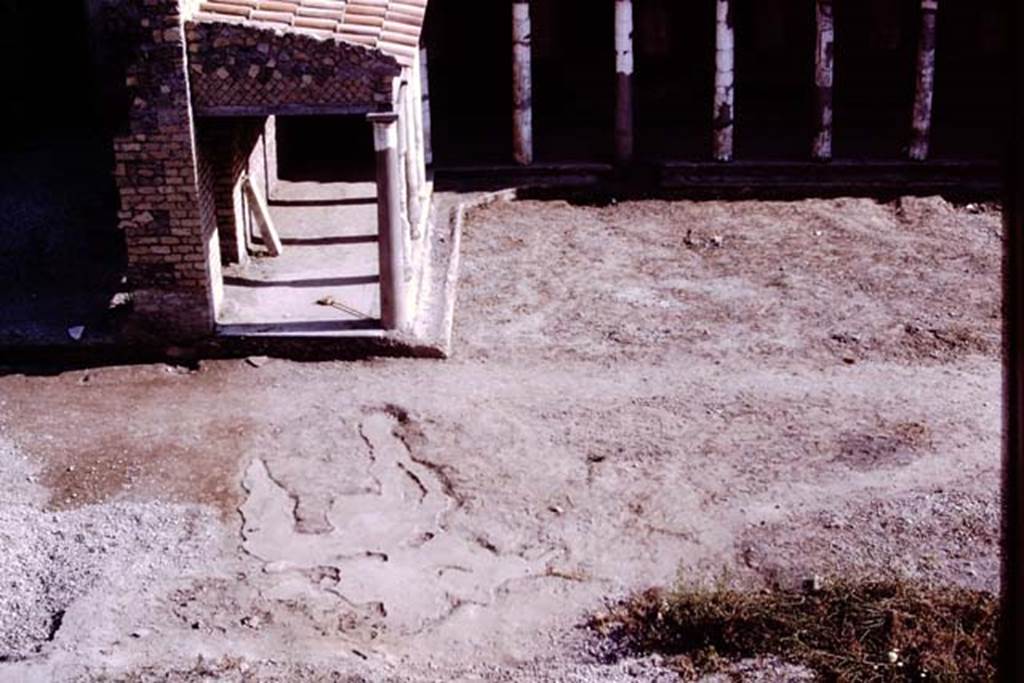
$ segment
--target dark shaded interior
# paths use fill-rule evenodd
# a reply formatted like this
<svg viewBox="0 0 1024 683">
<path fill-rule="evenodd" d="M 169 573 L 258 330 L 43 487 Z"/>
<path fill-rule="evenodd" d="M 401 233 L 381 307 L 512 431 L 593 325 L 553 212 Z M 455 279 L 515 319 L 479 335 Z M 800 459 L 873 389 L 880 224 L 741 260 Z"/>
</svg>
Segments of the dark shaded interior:
<svg viewBox="0 0 1024 683">
<path fill-rule="evenodd" d="M 734 0 L 734 26 L 736 46 L 735 65 L 735 153 L 737 159 L 807 159 L 809 155 L 813 116 L 814 57 L 816 38 L 814 0 L 781 0 L 774 2 L 759 0 Z"/>
<path fill-rule="evenodd" d="M 715 2 L 681 3 L 670 0 L 654 0 L 641 3 L 638 9 L 635 28 L 636 56 L 635 94 L 636 102 L 637 147 L 641 156 L 658 159 L 710 159 L 710 151 L 715 35 Z"/>
<path fill-rule="evenodd" d="M 342 182 L 374 182 L 376 170 L 372 127 L 363 114 L 342 116 L 278 116 L 277 121 L 278 165 L 279 176 L 282 180 L 295 181 Z"/>
<path fill-rule="evenodd" d="M 0 82 L 5 101 L 0 113 L 5 124 L 17 126 L 23 135 L 4 137 L 0 144 L 9 147 L 12 143 L 24 145 L 37 138 L 94 129 L 98 122 L 91 45 L 86 2 L 63 2 L 58 12 L 52 4 L 33 0 L 0 0 L 0 20 L 4 29 L 0 34 L 0 52 L 5 68 L 0 69 Z"/>
<path fill-rule="evenodd" d="M 435 163 L 444 165 L 474 163 L 504 163 L 511 158 L 511 3 L 474 0 L 441 0 L 430 3 L 424 29 L 424 41 L 428 45 Z"/>
<path fill-rule="evenodd" d="M 837 157 L 855 159 L 906 159 L 914 94 L 916 56 L 919 30 L 919 4 L 902 0 L 869 0 L 855 3 L 837 2 L 834 7 L 836 32 L 835 53 L 835 80 L 834 151 Z"/>
<path fill-rule="evenodd" d="M 477 0 L 436 0 L 430 3 L 423 41 L 428 45 L 435 163 L 445 165 L 508 163 L 511 157 L 512 112 L 511 93 L 512 54 L 510 2 L 481 2 Z M 533 87 L 535 156 L 538 161 L 582 161 L 607 160 L 611 156 L 614 92 L 614 53 L 612 48 L 614 3 L 589 0 L 533 0 Z"/>
<path fill-rule="evenodd" d="M 532 11 L 533 47 L 533 87 L 535 154 L 538 161 L 607 161 L 612 157 L 613 145 L 615 88 L 614 21 L 614 3 L 588 0 L 535 0 Z M 510 104 L 508 107 L 506 128 L 511 128 Z"/>
<path fill-rule="evenodd" d="M 101 110 L 89 20 L 90 2 L 61 3 L 60 12 L 52 4 L 35 0 L 0 0 L 0 65 L 0 90 L 5 94 L 0 113 L 6 130 L 17 133 L 3 136 L 0 145 L 0 282 L 12 299 L 0 314 L 0 328 L 15 322 L 65 316 L 84 317 L 79 313 L 106 306 L 124 270 L 123 239 L 117 228 L 117 197 L 113 179 L 112 139 Z"/>
<path fill-rule="evenodd" d="M 999 0 L 948 0 L 940 5 L 938 19 L 932 155 L 937 158 L 1000 160 L 1007 133 L 1004 129 L 1005 113 L 1011 106 L 1010 94 L 1005 87 L 1005 73 L 1010 60 L 1008 29 Z"/>
</svg>

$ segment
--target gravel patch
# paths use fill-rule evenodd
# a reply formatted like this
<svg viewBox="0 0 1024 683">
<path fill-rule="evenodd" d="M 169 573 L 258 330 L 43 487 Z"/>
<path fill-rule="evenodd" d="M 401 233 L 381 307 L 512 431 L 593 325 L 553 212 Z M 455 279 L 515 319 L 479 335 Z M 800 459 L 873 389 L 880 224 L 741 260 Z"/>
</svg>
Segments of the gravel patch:
<svg viewBox="0 0 1024 683">
<path fill-rule="evenodd" d="M 94 506 L 67 512 L 52 513 L 21 505 L 0 506 L 0 579 L 0 661 L 19 660 L 41 652 L 47 644 L 57 638 L 67 614 L 81 600 L 90 594 L 124 590 L 167 577 L 185 569 L 200 556 L 206 534 L 199 531 L 212 522 L 206 514 L 185 508 L 134 504 Z"/>
<path fill-rule="evenodd" d="M 70 613 L 93 596 L 144 592 L 144 587 L 183 571 L 204 556 L 213 539 L 214 517 L 197 507 L 171 506 L 151 503 L 93 505 L 67 511 L 46 511 L 41 505 L 49 496 L 38 482 L 35 467 L 0 430 L 0 549 L 0 662 L 19 661 L 44 652 L 48 643 L 57 639 Z"/>
</svg>

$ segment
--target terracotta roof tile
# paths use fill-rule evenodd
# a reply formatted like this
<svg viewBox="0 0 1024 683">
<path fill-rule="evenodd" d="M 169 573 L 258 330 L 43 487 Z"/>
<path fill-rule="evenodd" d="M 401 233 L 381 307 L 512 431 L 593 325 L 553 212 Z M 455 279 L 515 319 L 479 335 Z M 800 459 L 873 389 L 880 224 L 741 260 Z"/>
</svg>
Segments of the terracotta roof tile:
<svg viewBox="0 0 1024 683">
<path fill-rule="evenodd" d="M 428 0 L 200 0 L 198 10 L 193 19 L 197 21 L 233 21 L 271 27 L 284 27 L 326 35 L 334 35 L 342 40 L 379 49 L 392 56 L 403 66 L 410 66 L 417 52 Z"/>
</svg>

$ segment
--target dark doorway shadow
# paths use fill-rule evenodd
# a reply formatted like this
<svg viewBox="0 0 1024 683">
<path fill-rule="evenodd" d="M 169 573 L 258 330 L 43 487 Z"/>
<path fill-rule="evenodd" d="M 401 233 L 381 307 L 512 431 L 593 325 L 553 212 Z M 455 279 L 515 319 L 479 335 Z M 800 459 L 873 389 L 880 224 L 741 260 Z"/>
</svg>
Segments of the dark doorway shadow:
<svg viewBox="0 0 1024 683">
<path fill-rule="evenodd" d="M 232 276 L 225 276 L 224 281 L 225 285 L 253 288 L 311 288 L 355 286 L 379 283 L 379 277 L 374 275 L 361 276 L 330 278 L 319 278 L 284 280 L 261 280 Z"/>
<path fill-rule="evenodd" d="M 100 79 L 95 73 L 89 26 L 84 3 L 72 3 L 55 13 L 51 4 L 23 0 L 0 4 L 0 17 L 4 22 L 4 38 L 0 39 L 0 60 L 11 68 L 0 69 L 0 88 L 6 98 L 0 110 L 0 123 L 9 134 L 0 138 L 0 291 L 5 292 L 0 307 L 0 338 L 42 339 L 55 330 L 61 334 L 70 326 L 87 325 L 91 331 L 110 323 L 109 303 L 120 288 L 125 269 L 124 240 L 117 221 L 118 197 L 113 178 L 112 136 L 95 99 Z"/>
<path fill-rule="evenodd" d="M 376 170 L 372 129 L 364 115 L 342 116 L 280 116 L 277 121 L 278 173 L 282 180 L 300 182 L 304 181 L 357 183 L 374 182 Z"/>
<path fill-rule="evenodd" d="M 272 207 L 322 207 L 345 206 L 371 205 L 376 204 L 376 197 L 355 197 L 351 198 L 325 199 L 272 199 L 267 203 Z"/>
<path fill-rule="evenodd" d="M 374 243 L 378 241 L 378 235 L 359 235 L 328 237 L 304 238 L 282 238 L 281 243 L 285 246 L 296 246 L 300 247 L 309 246 L 326 246 L 362 244 Z"/>
</svg>

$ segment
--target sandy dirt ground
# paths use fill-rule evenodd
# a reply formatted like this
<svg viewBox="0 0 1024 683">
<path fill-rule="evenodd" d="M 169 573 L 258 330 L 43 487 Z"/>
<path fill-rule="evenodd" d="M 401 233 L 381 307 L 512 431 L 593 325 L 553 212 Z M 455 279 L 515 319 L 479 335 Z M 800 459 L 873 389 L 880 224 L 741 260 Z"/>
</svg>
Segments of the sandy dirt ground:
<svg viewBox="0 0 1024 683">
<path fill-rule="evenodd" d="M 168 366 L 108 367 L 46 375 L 11 372 L 0 379 L 0 674 L 2 680 L 483 680 L 574 681 L 675 680 L 654 658 L 618 660 L 584 626 L 589 615 L 633 591 L 680 580 L 758 585 L 797 582 L 813 574 L 895 574 L 997 590 L 1000 433 L 1000 219 L 996 207 L 954 207 L 935 197 L 889 203 L 856 198 L 791 202 L 629 202 L 601 207 L 535 202 L 500 204 L 473 212 L 465 228 L 454 359 L 305 364 L 282 360 L 205 362 L 193 369 Z M 798 674 L 766 662 L 743 669 L 748 680 L 777 680 Z"/>
</svg>

